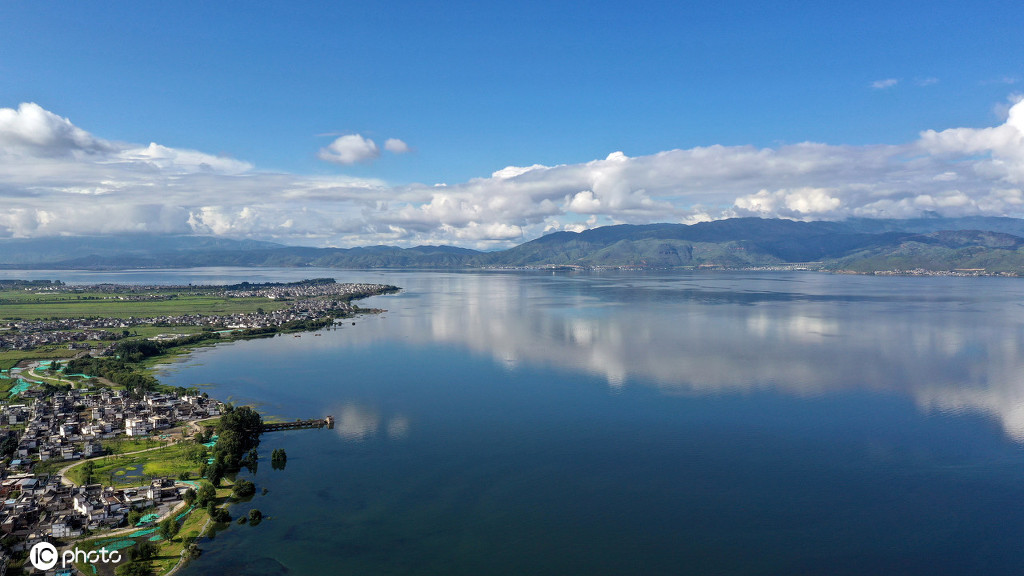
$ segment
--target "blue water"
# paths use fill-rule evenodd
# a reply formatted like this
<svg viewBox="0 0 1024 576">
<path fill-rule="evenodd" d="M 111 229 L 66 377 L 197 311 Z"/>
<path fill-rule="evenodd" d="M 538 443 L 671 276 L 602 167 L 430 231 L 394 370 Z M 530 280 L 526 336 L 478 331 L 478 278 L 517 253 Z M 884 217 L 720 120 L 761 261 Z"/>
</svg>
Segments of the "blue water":
<svg viewBox="0 0 1024 576">
<path fill-rule="evenodd" d="M 386 282 L 404 287 L 403 293 L 365 301 L 388 311 L 322 333 L 219 345 L 162 370 L 167 384 L 204 387 L 211 395 L 257 405 L 265 414 L 291 419 L 333 414 L 336 429 L 270 433 L 263 438 L 255 499 L 232 508 L 235 517 L 256 506 L 265 516 L 260 526 L 237 525 L 201 545 L 205 552 L 183 574 L 1019 574 L 1024 555 L 1024 282 L 1015 279 L 862 277 L 798 273 L 405 273 L 262 270 L 260 278 L 286 279 L 330 275 L 342 280 Z M 133 273 L 138 282 L 203 277 L 244 280 L 250 271 L 222 270 Z M 289 454 L 285 471 L 271 469 L 269 453 L 279 447 Z"/>
</svg>

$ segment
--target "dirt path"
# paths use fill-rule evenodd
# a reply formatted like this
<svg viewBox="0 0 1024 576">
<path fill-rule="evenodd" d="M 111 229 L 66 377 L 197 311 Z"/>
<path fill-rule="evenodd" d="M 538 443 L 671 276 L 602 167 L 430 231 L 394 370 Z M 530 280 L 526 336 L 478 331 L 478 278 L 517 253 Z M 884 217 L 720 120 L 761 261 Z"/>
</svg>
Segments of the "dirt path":
<svg viewBox="0 0 1024 576">
<path fill-rule="evenodd" d="M 59 377 L 57 377 L 46 375 L 42 375 L 37 372 L 38 367 L 31 367 L 27 369 L 28 371 L 28 375 L 34 378 L 45 381 L 55 381 L 59 383 L 65 383 L 70 385 L 72 389 L 76 389 L 76 382 Z"/>
<path fill-rule="evenodd" d="M 21 373 L 36 379 L 46 381 L 55 381 L 59 383 L 69 384 L 72 389 L 77 389 L 76 382 L 69 379 L 66 379 L 59 375 L 55 376 L 37 373 L 40 367 L 37 361 L 30 361 L 27 366 L 20 368 Z M 117 385 L 108 379 L 103 377 L 94 376 L 93 379 L 109 387 L 114 387 Z"/>
</svg>

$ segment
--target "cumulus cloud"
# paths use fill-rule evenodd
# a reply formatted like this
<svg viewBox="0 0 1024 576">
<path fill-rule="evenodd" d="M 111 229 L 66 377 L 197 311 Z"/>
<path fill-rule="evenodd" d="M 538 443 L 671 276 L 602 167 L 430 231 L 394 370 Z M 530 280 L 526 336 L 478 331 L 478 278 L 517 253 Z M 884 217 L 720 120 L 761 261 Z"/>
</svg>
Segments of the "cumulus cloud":
<svg viewBox="0 0 1024 576">
<path fill-rule="evenodd" d="M 377 158 L 380 152 L 375 142 L 358 134 L 349 134 L 337 138 L 330 144 L 319 151 L 319 158 L 325 161 L 342 165 L 348 165 L 368 162 Z"/>
<path fill-rule="evenodd" d="M 410 147 L 403 141 L 396 138 L 390 138 L 385 141 L 384 146 L 385 150 L 397 154 L 404 154 L 410 152 Z"/>
<path fill-rule="evenodd" d="M 188 172 L 202 172 L 232 174 L 240 174 L 254 168 L 251 164 L 226 157 L 211 156 L 198 151 L 169 148 L 153 143 L 143 148 L 131 148 L 119 151 L 117 156 L 120 160 L 148 165 L 161 170 L 174 170 Z"/>
<path fill-rule="evenodd" d="M 810 215 L 815 216 L 825 214 L 829 214 L 841 206 L 841 200 L 830 195 L 830 190 L 814 188 L 803 188 L 794 190 L 779 190 L 772 192 L 762 190 L 754 194 L 740 197 L 735 200 L 734 204 L 738 209 L 748 213 L 756 213 L 774 216 L 801 217 Z"/>
<path fill-rule="evenodd" d="M 11 155 L 21 152 L 32 155 L 51 156 L 61 156 L 79 153 L 100 153 L 113 150 L 113 145 L 96 138 L 85 131 L 75 126 L 67 119 L 46 110 L 34 103 L 22 103 L 17 110 L 6 108 L 0 108 L 0 145 L 6 154 Z"/>
<path fill-rule="evenodd" d="M 972 157 L 983 156 L 974 162 L 973 171 L 988 180 L 995 180 L 1014 185 L 1024 184 L 1024 104 L 1019 102 L 1009 109 L 1005 123 L 997 127 L 981 129 L 959 128 L 940 131 L 929 130 L 921 133 L 920 146 L 931 155 L 944 158 Z"/>
<path fill-rule="evenodd" d="M 882 90 L 892 88 L 896 86 L 899 82 L 899 80 L 895 78 L 888 78 L 886 79 L 877 80 L 871 83 L 871 88 L 878 90 Z"/>
<path fill-rule="evenodd" d="M 391 185 L 383 181 L 341 175 L 322 177 L 263 172 L 241 160 L 156 144 L 141 145 L 103 140 L 33 103 L 0 110 L 0 236 L 26 237 L 62 234 L 195 233 L 270 239 L 299 244 L 344 246 L 376 244 L 454 244 L 479 248 L 504 247 L 557 230 L 578 231 L 605 224 L 667 222 L 693 223 L 734 216 L 780 217 L 805 220 L 857 217 L 916 217 L 929 210 L 948 216 L 975 214 L 1024 216 L 1024 102 L 1010 105 L 1004 122 L 992 127 L 926 130 L 914 141 L 897 145 L 840 146 L 808 142 L 770 148 L 713 145 L 632 157 L 620 151 L 582 164 L 510 166 L 460 183 Z M 341 165 L 371 159 L 380 153 L 373 141 L 356 134 L 339 137 L 320 153 Z"/>
</svg>

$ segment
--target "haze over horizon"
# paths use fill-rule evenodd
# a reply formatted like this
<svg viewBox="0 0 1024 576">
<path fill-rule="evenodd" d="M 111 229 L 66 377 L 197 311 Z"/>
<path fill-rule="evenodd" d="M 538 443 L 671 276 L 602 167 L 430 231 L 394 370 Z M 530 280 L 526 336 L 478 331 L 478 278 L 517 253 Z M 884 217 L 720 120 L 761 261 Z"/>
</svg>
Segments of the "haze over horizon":
<svg viewBox="0 0 1024 576">
<path fill-rule="evenodd" d="M 819 7 L 732 2 L 709 8 L 652 2 L 626 7 L 600 2 L 581 10 L 553 4 L 453 4 L 442 12 L 414 4 L 283 7 L 187 2 L 170 8 L 115 3 L 92 5 L 5 5 L 0 11 L 0 157 L 0 237 L 127 234 L 199 234 L 316 246 L 445 244 L 484 249 L 505 248 L 556 230 L 579 230 L 616 223 L 695 222 L 738 216 L 780 217 L 802 220 L 971 215 L 1024 216 L 1024 103 L 1020 91 L 1024 49 L 1017 40 L 1024 13 L 1011 3 L 951 3 L 922 12 L 911 2 Z"/>
</svg>

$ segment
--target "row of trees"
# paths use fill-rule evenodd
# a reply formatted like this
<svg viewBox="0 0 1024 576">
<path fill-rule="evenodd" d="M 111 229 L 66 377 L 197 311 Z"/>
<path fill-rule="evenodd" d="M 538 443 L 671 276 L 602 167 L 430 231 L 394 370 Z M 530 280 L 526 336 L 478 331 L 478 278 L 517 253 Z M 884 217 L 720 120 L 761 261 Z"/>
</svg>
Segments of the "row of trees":
<svg viewBox="0 0 1024 576">
<path fill-rule="evenodd" d="M 138 362 L 150 357 L 160 355 L 172 348 L 200 343 L 204 341 L 219 339 L 220 335 L 215 332 L 201 332 L 167 341 L 135 340 L 126 340 L 118 343 L 113 350 L 115 355 L 128 362 Z"/>
</svg>

